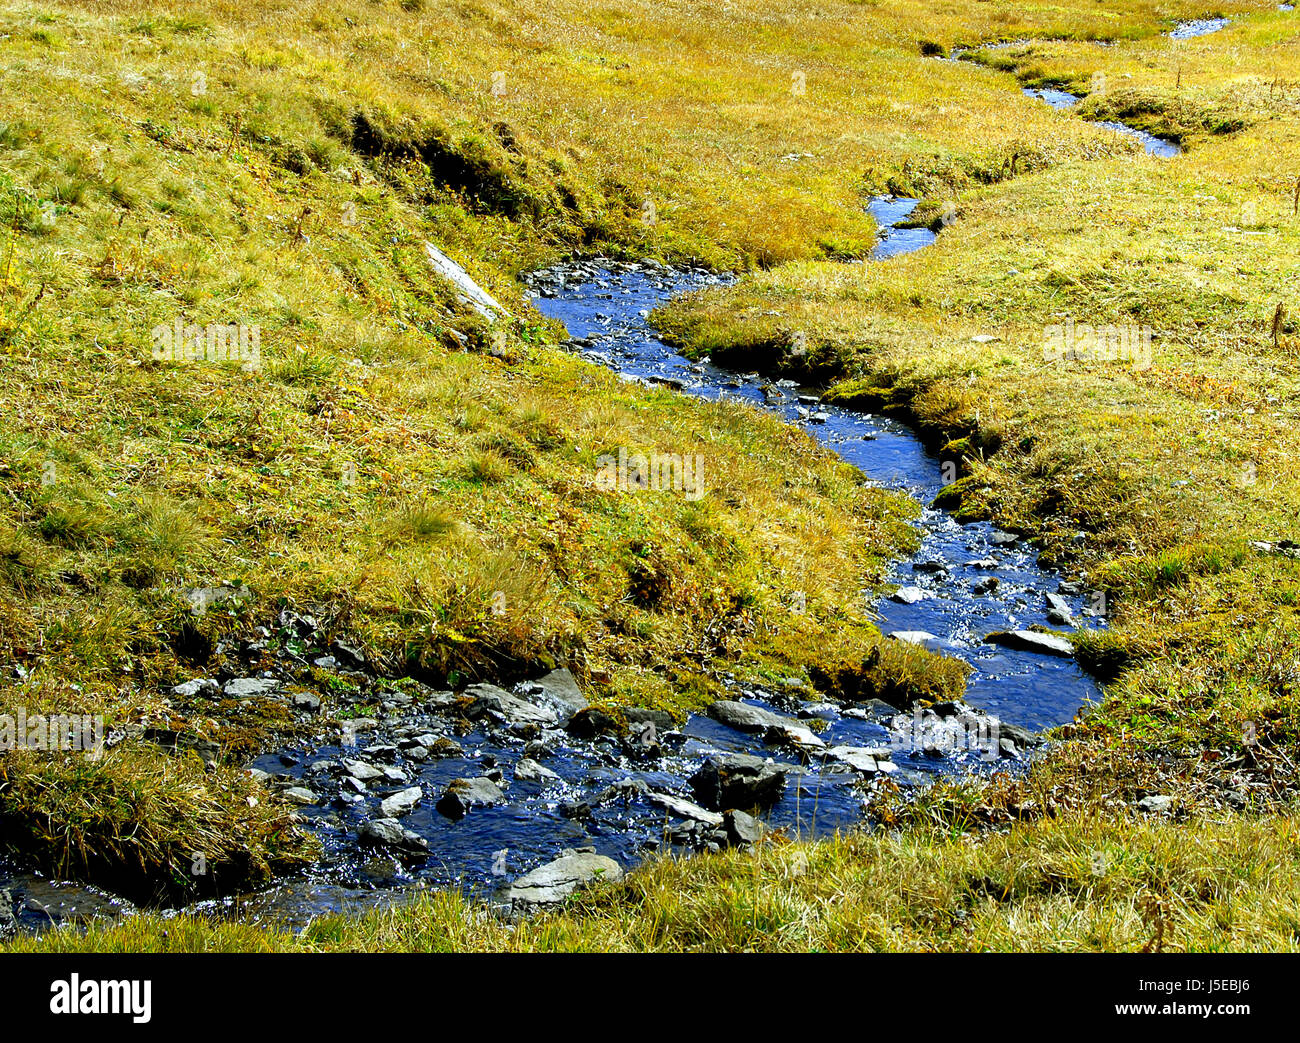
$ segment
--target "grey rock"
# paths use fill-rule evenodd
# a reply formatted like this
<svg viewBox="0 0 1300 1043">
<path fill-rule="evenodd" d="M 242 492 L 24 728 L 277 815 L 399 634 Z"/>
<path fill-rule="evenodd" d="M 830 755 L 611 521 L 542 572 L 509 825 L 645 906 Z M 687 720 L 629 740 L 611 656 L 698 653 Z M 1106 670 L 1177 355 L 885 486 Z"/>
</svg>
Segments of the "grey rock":
<svg viewBox="0 0 1300 1043">
<path fill-rule="evenodd" d="M 937 636 L 925 631 L 900 631 L 889 632 L 890 638 L 908 643 L 927 647 L 932 643 L 938 643 L 942 640 Z"/>
<path fill-rule="evenodd" d="M 355 759 L 343 759 L 341 763 L 345 771 L 351 776 L 365 783 L 369 783 L 384 778 L 384 772 L 363 761 Z"/>
<path fill-rule="evenodd" d="M 360 829 L 358 834 L 360 843 L 364 846 L 379 846 L 391 848 L 410 854 L 422 855 L 428 852 L 428 844 L 425 839 L 401 826 L 394 818 L 380 818 L 366 822 Z"/>
<path fill-rule="evenodd" d="M 1045 596 L 1048 620 L 1055 625 L 1066 626 L 1074 626 L 1075 624 L 1069 604 L 1060 595 L 1048 592 Z"/>
<path fill-rule="evenodd" d="M 1167 811 L 1172 805 L 1175 799 L 1171 796 L 1165 795 L 1155 795 L 1153 794 L 1143 798 L 1138 802 L 1138 806 L 1141 810 L 1154 813 Z"/>
<path fill-rule="evenodd" d="M 496 686 L 488 684 L 477 684 L 468 687 L 464 693 L 473 699 L 477 707 L 481 707 L 495 712 L 505 719 L 513 723 L 535 723 L 543 727 L 554 726 L 559 722 L 554 711 L 514 695 Z"/>
<path fill-rule="evenodd" d="M 708 709 L 708 716 L 722 724 L 740 731 L 750 733 L 764 732 L 772 726 L 796 725 L 795 721 L 759 707 L 732 700 L 715 701 Z"/>
<path fill-rule="evenodd" d="M 506 798 L 495 782 L 485 777 L 456 779 L 450 784 L 436 805 L 438 811 L 449 818 L 460 819 L 474 807 L 499 805 L 506 803 Z"/>
<path fill-rule="evenodd" d="M 1050 634 L 1027 630 L 993 632 L 984 639 L 986 643 L 997 644 L 1018 650 L 1067 658 L 1074 658 L 1074 647 L 1065 635 Z"/>
<path fill-rule="evenodd" d="M 582 852 L 568 851 L 559 858 L 524 875 L 514 882 L 507 892 L 509 900 L 529 905 L 546 905 L 558 903 L 578 889 L 595 881 L 620 881 L 624 871 L 614 859 L 587 851 Z"/>
<path fill-rule="evenodd" d="M 220 694 L 220 687 L 215 680 L 204 678 L 199 678 L 174 686 L 171 690 L 172 694 L 182 698 L 193 698 L 200 695 L 212 697 Z"/>
<path fill-rule="evenodd" d="M 566 717 L 588 706 L 588 701 L 581 691 L 575 678 L 568 669 L 562 668 L 551 671 L 533 683 L 541 689 L 540 694 L 551 704 L 561 711 L 561 715 Z"/>
<path fill-rule="evenodd" d="M 890 600 L 902 604 L 914 604 L 930 598 L 930 594 L 919 587 L 910 585 L 901 587 L 890 596 Z"/>
<path fill-rule="evenodd" d="M 383 799 L 380 805 L 380 813 L 385 818 L 399 818 L 403 815 L 410 813 L 419 803 L 422 797 L 422 790 L 417 786 L 402 790 Z"/>
<path fill-rule="evenodd" d="M 760 840 L 765 830 L 763 823 L 756 817 L 742 811 L 731 810 L 724 813 L 724 824 L 727 836 L 730 843 L 737 846 L 756 843 Z"/>
<path fill-rule="evenodd" d="M 647 794 L 649 801 L 664 808 L 675 816 L 715 827 L 723 824 L 724 820 L 723 816 L 675 795 L 654 791 Z"/>
<path fill-rule="evenodd" d="M 319 796 L 313 791 L 304 787 L 292 787 L 282 792 L 285 799 L 293 803 L 304 805 L 313 805 L 319 802 Z"/>
<path fill-rule="evenodd" d="M 697 800 L 705 806 L 717 810 L 768 806 L 776 802 L 784 791 L 786 776 L 786 769 L 749 754 L 724 757 L 710 757 L 688 780 Z"/>
<path fill-rule="evenodd" d="M 818 753 L 825 749 L 825 742 L 808 728 L 795 725 L 781 724 L 771 726 L 764 732 L 764 741 L 769 745 L 791 746 L 804 752 Z"/>
<path fill-rule="evenodd" d="M 514 776 L 516 780 L 542 782 L 558 781 L 560 777 L 557 773 L 533 760 L 528 758 L 523 758 L 516 763 L 514 770 Z"/>
<path fill-rule="evenodd" d="M 837 761 L 848 765 L 860 773 L 871 775 L 877 774 L 880 770 L 880 761 L 889 761 L 892 755 L 888 747 L 864 747 L 836 746 L 827 750 L 827 756 Z"/>
<path fill-rule="evenodd" d="M 292 701 L 294 708 L 310 713 L 315 713 L 319 711 L 321 706 L 321 701 L 319 697 L 311 693 L 300 692 L 295 694 Z"/>
</svg>

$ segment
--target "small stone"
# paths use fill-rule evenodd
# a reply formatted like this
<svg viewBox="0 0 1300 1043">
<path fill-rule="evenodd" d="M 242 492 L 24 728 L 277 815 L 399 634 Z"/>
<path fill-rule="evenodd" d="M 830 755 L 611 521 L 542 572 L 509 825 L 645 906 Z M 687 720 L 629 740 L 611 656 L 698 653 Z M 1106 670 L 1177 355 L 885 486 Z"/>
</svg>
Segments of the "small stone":
<svg viewBox="0 0 1300 1043">
<path fill-rule="evenodd" d="M 283 796 L 290 802 L 302 805 L 313 805 L 319 802 L 319 796 L 313 791 L 304 787 L 291 787 L 283 792 Z"/>
<path fill-rule="evenodd" d="M 544 782 L 557 781 L 561 778 L 557 773 L 533 760 L 524 757 L 515 765 L 514 776 L 516 780 L 523 781 Z"/>
</svg>

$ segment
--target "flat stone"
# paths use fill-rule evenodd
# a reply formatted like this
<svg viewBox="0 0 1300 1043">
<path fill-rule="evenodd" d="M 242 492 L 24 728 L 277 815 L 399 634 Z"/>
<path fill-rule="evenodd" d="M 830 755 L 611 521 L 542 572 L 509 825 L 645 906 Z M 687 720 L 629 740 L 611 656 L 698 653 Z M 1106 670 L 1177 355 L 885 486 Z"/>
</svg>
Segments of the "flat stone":
<svg viewBox="0 0 1300 1043">
<path fill-rule="evenodd" d="M 623 870 L 614 859 L 591 852 L 567 852 L 559 858 L 526 874 L 514 882 L 507 892 L 507 897 L 512 901 L 532 905 L 545 905 L 559 902 L 580 888 L 598 880 L 616 882 L 623 878 Z"/>
<path fill-rule="evenodd" d="M 939 642 L 943 639 L 926 631 L 894 631 L 889 633 L 890 638 L 908 643 L 927 647 L 932 642 Z"/>
<path fill-rule="evenodd" d="M 363 782 L 367 783 L 384 778 L 384 772 L 366 762 L 355 759 L 344 759 L 341 763 L 347 774 Z"/>
<path fill-rule="evenodd" d="M 652 791 L 646 795 L 651 802 L 666 809 L 673 815 L 715 827 L 723 825 L 724 820 L 723 816 L 675 795 Z"/>
<path fill-rule="evenodd" d="M 830 748 L 827 752 L 828 757 L 845 764 L 864 774 L 877 774 L 880 770 L 880 760 L 890 760 L 891 752 L 888 748 L 837 746 Z"/>
<path fill-rule="evenodd" d="M 1048 634 L 1027 630 L 1016 631 L 1003 631 L 992 633 L 985 637 L 985 642 L 1000 645 L 1018 650 L 1073 659 L 1074 647 L 1065 635 Z"/>
<path fill-rule="evenodd" d="M 192 698 L 199 695 L 212 696 L 219 694 L 220 687 L 215 680 L 204 678 L 198 678 L 175 686 L 170 690 L 173 695 L 183 698 Z"/>
<path fill-rule="evenodd" d="M 313 805 L 319 802 L 319 796 L 313 791 L 304 787 L 292 787 L 282 792 L 285 799 L 293 803 L 304 805 Z"/>
<path fill-rule="evenodd" d="M 825 742 L 808 728 L 799 726 L 782 724 L 769 727 L 764 734 L 764 742 L 770 745 L 783 744 L 792 745 L 806 751 L 814 751 L 819 752 L 825 748 Z"/>
</svg>

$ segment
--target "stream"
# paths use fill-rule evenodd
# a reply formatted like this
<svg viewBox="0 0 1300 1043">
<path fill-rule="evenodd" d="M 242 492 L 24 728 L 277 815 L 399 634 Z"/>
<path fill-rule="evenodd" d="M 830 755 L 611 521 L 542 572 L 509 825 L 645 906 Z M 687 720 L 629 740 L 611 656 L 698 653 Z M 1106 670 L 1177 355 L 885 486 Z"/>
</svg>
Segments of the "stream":
<svg viewBox="0 0 1300 1043">
<path fill-rule="evenodd" d="M 369 726 L 357 734 L 301 742 L 255 759 L 249 766 L 269 788 L 284 793 L 323 846 L 323 857 L 311 871 L 251 894 L 194 903 L 186 910 L 301 928 L 318 915 L 399 904 L 426 888 L 457 888 L 509 908 L 512 881 L 570 851 L 603 857 L 629 869 L 654 852 L 700 852 L 738 842 L 732 823 L 706 807 L 694 780 L 709 759 L 751 756 L 782 777 L 779 793 L 765 804 L 764 827 L 807 839 L 855 827 L 874 786 L 922 786 L 941 775 L 1022 769 L 1040 731 L 1071 721 L 1080 708 L 1101 698 L 1100 688 L 1065 651 L 986 643 L 991 632 L 1105 625 L 1086 589 L 1036 565 L 1036 552 L 1019 537 L 986 523 L 959 525 L 947 512 L 927 506 L 944 485 L 940 464 L 906 426 L 892 419 L 824 404 L 818 390 L 688 360 L 663 343 L 649 325 L 649 313 L 675 296 L 729 280 L 708 271 L 600 259 L 561 265 L 527 276 L 537 310 L 566 324 L 572 349 L 624 376 L 706 398 L 734 398 L 799 426 L 879 485 L 905 492 L 921 503 L 919 550 L 892 571 L 898 590 L 874 607 L 882 633 L 964 660 L 972 669 L 963 703 L 938 712 L 825 703 L 795 677 L 765 690 L 723 675 L 731 713 L 692 716 L 679 728 L 649 715 L 632 736 L 576 728 L 570 680 L 549 676 L 504 689 L 489 685 L 454 694 L 411 684 L 398 692 L 357 663 L 337 662 L 303 618 L 284 613 L 273 639 L 356 682 L 355 710 Z M 0 894 L 8 894 L 18 930 L 33 932 L 131 914 L 132 904 L 94 887 L 55 881 L 0 865 Z M 935 231 L 900 227 L 920 201 L 879 195 L 866 205 L 880 232 L 870 260 L 882 263 L 935 243 Z M 1120 124 L 1105 125 L 1138 138 L 1153 156 L 1175 156 L 1179 146 Z M 493 792 L 484 803 L 448 808 L 459 779 Z M 1060 90 L 1026 89 L 1025 93 L 1066 111 L 1081 99 Z M 398 824 L 385 844 L 365 840 L 377 818 Z M 254 660 L 264 643 L 233 640 L 228 652 Z M 418 787 L 419 797 L 391 815 L 384 809 Z M 250 679 L 220 677 L 204 683 L 229 685 Z"/>
</svg>

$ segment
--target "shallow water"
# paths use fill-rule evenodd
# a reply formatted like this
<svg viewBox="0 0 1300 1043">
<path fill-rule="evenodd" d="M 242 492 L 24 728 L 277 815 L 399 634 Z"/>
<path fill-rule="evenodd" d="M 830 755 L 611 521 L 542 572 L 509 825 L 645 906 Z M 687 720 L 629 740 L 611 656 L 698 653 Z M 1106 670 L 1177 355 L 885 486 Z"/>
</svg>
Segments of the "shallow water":
<svg viewBox="0 0 1300 1043">
<path fill-rule="evenodd" d="M 1099 697 L 1099 687 L 1070 660 L 1012 651 L 981 642 L 988 632 L 1046 624 L 1044 593 L 1057 591 L 1061 577 L 1036 566 L 1036 554 L 1019 541 L 1009 546 L 994 545 L 995 529 L 987 523 L 959 526 L 946 511 L 926 508 L 919 523 L 923 539 L 920 551 L 896 570 L 897 583 L 919 587 L 929 596 L 910 606 L 886 599 L 878 606 L 882 631 L 925 631 L 939 639 L 928 643 L 973 665 L 967 701 L 997 714 L 1001 719 L 1038 730 L 1068 722 L 1082 705 Z M 709 274 L 622 272 L 604 269 L 596 283 L 568 283 L 559 294 L 533 302 L 545 315 L 562 320 L 590 357 L 629 376 L 680 387 L 685 393 L 713 399 L 727 395 L 773 411 L 803 428 L 881 485 L 905 490 L 926 505 L 944 486 L 940 463 L 903 424 L 887 418 L 800 400 L 800 388 L 780 388 L 758 375 L 740 375 L 703 363 L 692 363 L 659 341 L 642 315 L 678 293 L 720 281 Z M 969 588 L 990 575 L 1000 580 L 996 592 L 976 597 Z M 1077 619 L 1088 608 L 1080 597 L 1066 597 Z M 943 563 L 948 574 L 933 570 L 933 563 Z"/>
<path fill-rule="evenodd" d="M 1180 40 L 1185 40 L 1207 35 L 1217 32 L 1227 27 L 1231 23 L 1231 18 L 1216 18 L 1212 19 L 1196 20 L 1180 23 L 1168 34 L 1171 39 Z"/>
<path fill-rule="evenodd" d="M 1162 158 L 1171 158 L 1181 154 L 1181 147 L 1176 143 L 1116 121 L 1098 121 L 1099 125 L 1138 140 L 1147 153 Z M 1081 97 L 1058 89 L 1048 88 L 1026 88 L 1022 91 L 1026 95 L 1045 102 L 1052 107 L 1059 110 L 1070 110 L 1081 101 Z"/>
</svg>

